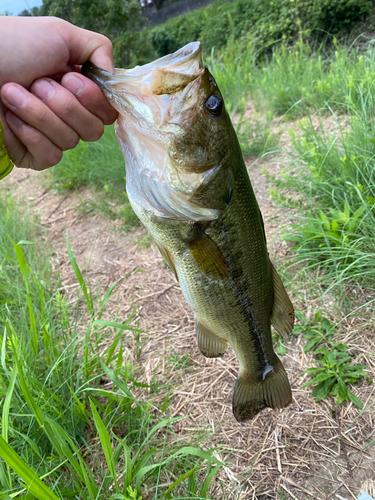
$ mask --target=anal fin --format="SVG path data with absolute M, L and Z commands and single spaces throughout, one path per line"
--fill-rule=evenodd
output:
M 274 301 L 271 316 L 271 323 L 275 330 L 287 340 L 292 332 L 294 323 L 294 309 L 282 282 L 281 279 L 272 263 L 271 262 L 274 288 Z
M 226 352 L 228 345 L 227 341 L 220 338 L 208 329 L 202 324 L 198 318 L 196 318 L 196 327 L 197 343 L 200 350 L 202 354 L 206 357 L 211 358 L 220 357 Z
M 277 362 L 265 372 L 264 380 L 256 380 L 254 376 L 240 371 L 235 386 L 233 398 L 233 413 L 238 422 L 243 422 L 251 419 L 266 407 L 277 408 L 283 408 L 289 405 L 292 400 L 292 394 L 288 378 L 281 361 L 277 357 Z

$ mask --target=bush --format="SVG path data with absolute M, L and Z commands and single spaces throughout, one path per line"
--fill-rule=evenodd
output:
M 314 39 L 320 39 L 328 33 L 335 33 L 346 34 L 359 22 L 366 19 L 372 11 L 373 2 L 366 0 L 355 1 L 351 0 L 281 0 L 276 2 L 271 0 L 236 0 L 230 3 L 222 1 L 216 1 L 206 7 L 171 19 L 164 24 L 156 27 L 148 32 L 155 51 L 159 57 L 172 52 L 191 41 L 200 40 L 208 53 L 213 46 L 217 49 L 226 45 L 228 40 L 232 35 L 236 40 L 242 37 L 254 39 L 258 48 L 262 52 L 280 40 L 286 41 L 293 39 L 302 28 L 303 33 Z

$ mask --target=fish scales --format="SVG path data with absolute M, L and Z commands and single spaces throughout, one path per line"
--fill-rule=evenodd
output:
M 219 90 L 211 74 L 202 64 L 200 43 L 195 41 L 175 53 L 133 70 L 118 70 L 114 76 L 87 63 L 82 71 L 97 83 L 120 114 L 116 127 L 116 134 L 126 160 L 127 188 L 129 199 L 135 212 L 154 239 L 167 263 L 175 273 L 185 297 L 195 314 L 198 346 L 205 356 L 216 357 L 224 354 L 229 344 L 235 352 L 240 366 L 233 397 L 233 412 L 237 420 L 244 421 L 252 418 L 265 407 L 282 408 L 291 403 L 292 395 L 286 373 L 272 346 L 271 323 L 284 337 L 291 333 L 294 320 L 293 307 L 279 277 L 268 256 L 262 217 L 250 181 L 237 138 Z

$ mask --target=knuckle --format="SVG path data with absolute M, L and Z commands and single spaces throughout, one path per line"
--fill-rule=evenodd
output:
M 88 142 L 94 142 L 100 139 L 102 136 L 104 132 L 104 126 L 102 122 L 100 122 L 97 126 L 92 128 L 85 138 L 83 136 L 82 139 Z
M 49 155 L 41 160 L 39 160 L 40 165 L 44 168 L 48 168 L 53 166 L 57 164 L 61 161 L 63 154 L 63 152 L 57 148 L 54 148 L 53 151 L 50 151 Z
M 44 106 L 39 106 L 34 110 L 31 109 L 30 111 L 35 117 L 35 121 L 38 125 L 37 124 L 38 128 L 42 128 L 49 127 L 51 124 L 51 115 L 49 110 L 46 106 L 42 105 Z
M 73 133 L 67 142 L 67 145 L 66 150 L 73 149 L 77 146 L 80 140 L 80 138 L 78 134 L 77 133 Z
M 104 125 L 111 125 L 116 120 L 118 113 L 116 112 L 111 112 L 107 114 L 107 115 L 104 119 Z
M 29 149 L 37 147 L 43 142 L 44 138 L 42 134 L 38 131 L 37 130 L 32 128 L 33 127 L 28 127 L 25 131 L 25 141 L 28 148 Z
M 111 51 L 112 51 L 113 47 L 112 43 L 110 39 L 104 35 L 100 34 L 100 38 L 101 36 L 103 46 Z
M 76 110 L 76 100 L 72 98 L 67 98 L 61 103 L 61 107 L 60 111 L 61 117 L 68 118 L 72 117 L 75 114 Z

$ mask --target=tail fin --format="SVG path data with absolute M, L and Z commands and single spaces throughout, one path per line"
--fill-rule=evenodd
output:
M 292 395 L 290 385 L 285 371 L 281 362 L 277 357 L 277 361 L 266 375 L 264 380 L 258 381 L 252 376 L 245 373 L 239 373 L 234 390 L 233 401 L 233 413 L 236 419 L 241 422 L 251 419 L 263 409 L 266 407 L 277 408 L 283 408 L 290 404 L 292 400 Z

